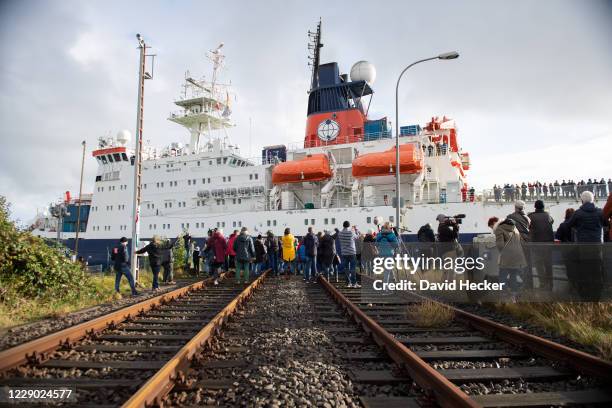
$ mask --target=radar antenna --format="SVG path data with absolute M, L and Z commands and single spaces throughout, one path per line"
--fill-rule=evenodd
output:
M 222 41 L 214 50 L 210 50 L 207 54 L 207 56 L 213 63 L 213 70 L 211 82 L 211 93 L 214 98 L 215 87 L 217 80 L 218 71 L 223 65 L 225 57 L 219 50 L 225 45 Z
M 321 19 L 320 19 L 315 32 L 308 31 L 309 42 L 308 44 L 309 56 L 308 54 L 309 64 L 312 68 L 311 91 L 318 87 L 319 81 L 320 50 L 324 46 L 321 42 Z

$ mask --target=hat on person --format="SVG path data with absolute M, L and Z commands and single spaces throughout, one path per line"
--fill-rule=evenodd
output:
M 515 202 L 515 208 L 520 210 L 524 209 L 525 203 L 524 201 L 520 200 L 519 200 Z
M 440 222 L 444 221 L 447 217 L 443 214 L 439 214 L 436 218 L 436 220 Z
M 240 231 L 240 233 L 248 233 L 248 228 L 246 227 L 242 227 Z
M 535 207 L 535 209 L 542 210 L 544 209 L 544 202 L 541 200 L 537 200 L 534 205 Z
M 120 240 L 121 243 L 126 242 L 128 242 L 128 239 L 125 237 L 121 237 Z

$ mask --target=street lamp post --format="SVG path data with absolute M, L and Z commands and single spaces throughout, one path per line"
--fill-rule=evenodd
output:
M 447 60 L 459 58 L 458 52 L 454 51 L 441 54 L 437 56 L 419 60 L 407 66 L 400 74 L 396 83 L 395 104 L 395 115 L 396 161 L 396 194 L 395 205 L 396 209 L 395 216 L 395 223 L 397 227 L 398 234 L 401 235 L 400 218 L 400 160 L 399 137 L 399 103 L 398 99 L 399 85 L 403 74 L 411 67 L 420 63 L 436 59 Z
M 76 230 L 74 251 L 75 253 L 75 259 L 78 259 L 79 241 L 80 226 L 81 216 L 82 192 L 83 181 L 84 165 L 86 150 L 86 141 L 82 141 L 82 158 L 80 179 L 79 198 L 77 209 L 77 213 Z
M 136 254 L 136 250 L 139 239 L 139 223 L 141 195 L 142 155 L 142 146 L 144 94 L 144 83 L 145 79 L 151 79 L 152 75 L 145 71 L 146 53 L 148 47 L 140 34 L 136 34 L 139 52 L 139 74 L 138 89 L 137 112 L 134 163 L 134 180 L 133 201 L 132 224 L 132 238 L 130 256 L 131 272 L 136 284 L 138 281 L 138 266 Z

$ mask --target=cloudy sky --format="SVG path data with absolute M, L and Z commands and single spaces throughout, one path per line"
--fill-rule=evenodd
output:
M 145 138 L 160 147 L 174 141 L 188 142 L 188 135 L 181 127 L 167 120 L 187 69 L 194 75 L 210 73 L 204 53 L 223 40 L 227 62 L 224 77 L 231 80 L 236 94 L 233 140 L 241 145 L 243 154 L 255 156 L 263 145 L 303 139 L 309 74 L 305 33 L 323 18 L 322 62 L 338 61 L 344 73 L 358 60 L 367 59 L 378 68 L 371 117 L 391 116 L 394 111 L 394 84 L 399 71 L 412 61 L 454 49 L 462 55 L 455 61 L 434 61 L 416 67 L 405 76 L 400 89 L 400 123 L 425 123 L 431 116 L 444 114 L 457 120 L 462 148 L 470 152 L 472 160 L 471 183 L 481 189 L 496 183 L 569 178 L 612 177 L 612 2 L 608 1 L 356 1 L 261 2 L 245 1 L 211 2 L 199 1 L 63 1 L 0 0 L 0 193 L 12 201 L 14 217 L 28 222 L 37 210 L 67 191 L 78 192 L 81 140 L 94 148 L 98 137 L 134 128 L 137 84 L 137 54 L 135 34 L 141 32 L 156 55 L 155 79 L 146 83 Z M 84 191 L 91 192 L 97 165 L 87 153 Z M 249 117 L 252 121 L 252 138 L 249 137 Z

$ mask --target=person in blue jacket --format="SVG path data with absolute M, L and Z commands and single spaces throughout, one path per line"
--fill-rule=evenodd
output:
M 393 257 L 398 249 L 399 245 L 397 237 L 393 231 L 392 226 L 390 222 L 385 222 L 380 232 L 376 236 L 376 241 L 378 249 L 378 257 L 383 258 Z M 383 278 L 385 283 L 389 283 L 391 279 L 393 273 L 393 269 L 389 269 L 385 268 L 384 274 Z

